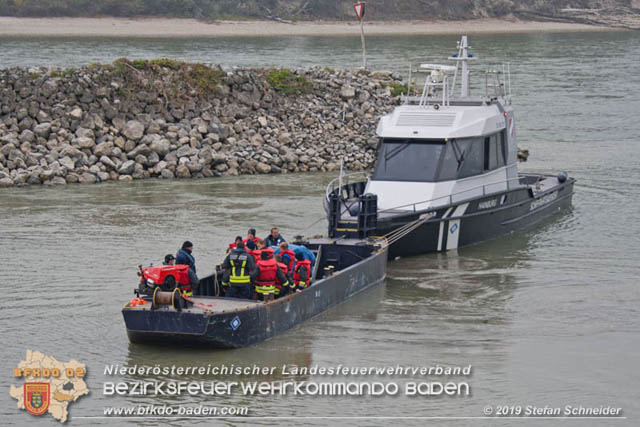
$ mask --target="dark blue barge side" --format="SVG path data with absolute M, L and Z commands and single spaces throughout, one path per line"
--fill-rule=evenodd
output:
M 315 283 L 304 291 L 288 295 L 270 302 L 266 302 L 211 296 L 218 294 L 219 285 L 216 274 L 204 278 L 195 296 L 186 303 L 182 301 L 174 308 L 175 304 L 153 304 L 148 297 L 146 304 L 132 306 L 128 303 L 122 311 L 130 341 L 136 343 L 176 344 L 190 346 L 202 346 L 224 348 L 234 348 L 252 345 L 284 332 L 361 292 L 381 284 L 386 275 L 387 249 L 386 241 L 381 239 L 345 239 L 313 238 L 304 243 L 317 254 Z

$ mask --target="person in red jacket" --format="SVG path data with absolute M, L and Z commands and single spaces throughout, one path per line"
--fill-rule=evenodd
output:
M 303 253 L 296 253 L 296 264 L 294 268 L 293 275 L 293 280 L 296 290 L 302 290 L 310 286 L 312 278 L 311 262 L 305 259 Z
M 269 258 L 273 258 L 274 250 L 269 247 L 268 246 L 264 239 L 260 239 L 257 241 L 257 245 L 258 249 L 253 250 L 250 252 L 254 257 L 256 261 L 260 260 L 262 251 L 263 252 L 267 252 L 269 254 Z
M 269 253 L 265 251 L 261 253 L 261 258 L 256 265 L 258 272 L 258 274 L 254 282 L 255 290 L 260 300 L 269 301 L 273 300 L 275 296 L 276 284 L 279 282 L 288 284 L 286 277 L 278 267 L 275 259 L 273 258 L 269 259 Z
M 275 294 L 276 298 L 289 294 L 290 284 L 292 287 L 292 281 L 289 275 L 289 270 L 286 264 L 282 263 L 282 259 L 280 254 L 274 256 L 278 267 L 282 272 L 286 279 L 286 282 L 279 281 L 276 284 L 276 289 Z
M 295 252 L 289 250 L 288 243 L 284 242 L 280 244 L 280 254 L 282 258 L 282 262 L 287 265 L 289 272 L 293 271 L 295 264 Z
M 249 250 L 253 250 L 257 248 L 257 244 L 260 239 L 256 237 L 256 231 L 253 227 L 248 230 L 247 238 L 242 240 L 244 241 L 246 249 Z
M 228 247 L 227 252 L 228 253 L 232 252 L 237 246 L 238 242 L 242 242 L 243 240 L 241 236 L 236 236 L 235 240 L 234 238 L 234 243 L 230 243 Z

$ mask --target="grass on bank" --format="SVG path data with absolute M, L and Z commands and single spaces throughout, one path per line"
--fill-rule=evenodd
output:
M 124 78 L 127 82 L 134 83 L 142 75 L 157 77 L 166 74 L 170 76 L 170 85 L 174 96 L 180 96 L 187 95 L 194 91 L 200 96 L 212 95 L 217 93 L 217 87 L 222 81 L 226 74 L 221 68 L 208 66 L 200 63 L 188 63 L 167 58 L 154 59 L 150 60 L 119 58 L 110 66 L 106 66 L 113 75 Z M 172 71 L 175 73 L 167 73 L 167 69 Z
M 271 69 L 267 75 L 267 81 L 274 89 L 288 95 L 294 94 L 309 93 L 312 88 L 312 84 L 302 76 L 299 76 L 287 69 Z
M 403 84 L 395 82 L 388 82 L 390 83 L 383 82 L 382 85 L 384 87 L 390 87 L 391 89 L 391 96 L 395 96 L 393 97 L 399 96 L 402 94 L 407 94 L 408 92 L 408 85 L 405 83 Z

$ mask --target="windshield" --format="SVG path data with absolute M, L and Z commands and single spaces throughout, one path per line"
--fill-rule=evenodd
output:
M 444 150 L 445 146 L 444 140 L 398 139 L 385 139 L 379 149 L 377 165 L 374 173 L 372 179 L 376 180 L 397 181 L 414 181 L 431 182 L 435 181 L 440 158 Z

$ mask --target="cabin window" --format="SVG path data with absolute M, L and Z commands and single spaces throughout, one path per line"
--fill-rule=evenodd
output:
M 462 164 L 461 160 L 462 152 L 458 150 L 460 147 L 456 141 L 447 142 L 442 162 L 438 176 L 437 181 L 448 181 L 457 179 L 459 170 Z
M 379 149 L 377 162 L 375 171 L 372 177 L 373 180 L 392 181 L 409 181 L 432 182 L 436 181 L 436 174 L 445 145 L 443 140 L 412 139 L 384 139 Z
M 484 172 L 485 158 L 485 144 L 483 144 L 483 138 L 472 138 L 470 139 L 465 139 L 454 141 L 460 148 L 463 155 L 461 166 L 459 170 L 458 178 L 464 178 L 481 174 Z
M 484 170 L 487 171 L 493 170 L 505 166 L 503 138 L 503 132 L 486 137 L 484 140 Z
M 503 131 L 498 134 L 499 138 L 499 142 L 501 146 L 501 150 L 503 158 L 503 164 L 506 165 L 508 157 L 508 146 L 507 142 L 506 133 L 507 132 Z

